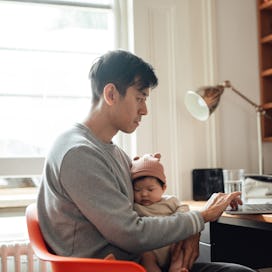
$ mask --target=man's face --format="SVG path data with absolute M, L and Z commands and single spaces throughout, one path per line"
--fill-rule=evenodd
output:
M 136 86 L 132 86 L 127 89 L 126 95 L 123 98 L 120 94 L 116 107 L 117 114 L 116 119 L 116 126 L 118 126 L 118 130 L 120 130 L 126 133 L 132 133 L 138 127 L 140 122 L 143 115 L 147 115 L 147 109 L 146 100 L 149 95 L 149 88 L 142 91 L 137 90 Z

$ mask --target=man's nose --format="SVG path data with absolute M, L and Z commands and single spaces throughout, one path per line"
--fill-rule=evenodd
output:
M 140 114 L 143 115 L 147 115 L 148 113 L 147 105 L 146 102 L 144 102 L 141 107 L 140 110 Z

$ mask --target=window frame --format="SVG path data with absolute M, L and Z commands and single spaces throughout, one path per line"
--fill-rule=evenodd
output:
M 41 176 L 43 169 L 45 160 L 45 156 L 40 157 L 0 157 L 0 178 L 11 177 L 34 177 Z M 29 187 L 25 188 L 5 189 L 0 189 L 0 208 L 11 208 L 18 207 L 16 208 L 24 207 L 36 200 L 37 188 Z M 113 0 L 113 4 L 111 5 L 98 3 L 97 4 L 86 1 L 70 0 L 23 0 L 19 1 L 17 0 L 3 0 L 6 2 L 32 3 L 39 4 L 51 5 L 66 6 L 71 6 L 104 9 L 112 9 L 114 16 L 114 21 L 119 20 L 116 18 L 117 14 L 116 6 L 120 7 L 119 6 L 118 0 Z M 116 47 L 117 42 L 119 35 L 116 26 L 114 30 L 115 41 L 114 42 Z M 24 195 L 26 196 L 24 199 Z

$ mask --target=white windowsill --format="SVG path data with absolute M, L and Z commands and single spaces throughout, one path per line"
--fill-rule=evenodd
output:
M 32 187 L 30 188 L 25 188 L 5 189 L 0 189 L 0 208 L 6 208 L 21 207 L 25 207 L 32 203 L 36 201 L 37 193 L 38 188 Z
M 24 214 L 26 206 L 36 201 L 37 193 L 38 188 L 30 187 L 32 188 L 22 188 L 4 189 L 0 189 L 0 243 L 9 243 L 28 240 L 26 221 Z

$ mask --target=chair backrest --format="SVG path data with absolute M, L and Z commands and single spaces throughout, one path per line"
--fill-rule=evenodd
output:
M 131 261 L 109 260 L 102 259 L 88 258 L 82 258 L 61 256 L 55 255 L 49 252 L 47 248 L 40 229 L 38 220 L 36 202 L 28 206 L 26 210 L 26 218 L 29 237 L 30 243 L 36 256 L 41 260 L 49 262 L 51 265 L 53 272 L 147 272 L 143 267 L 136 263 Z

